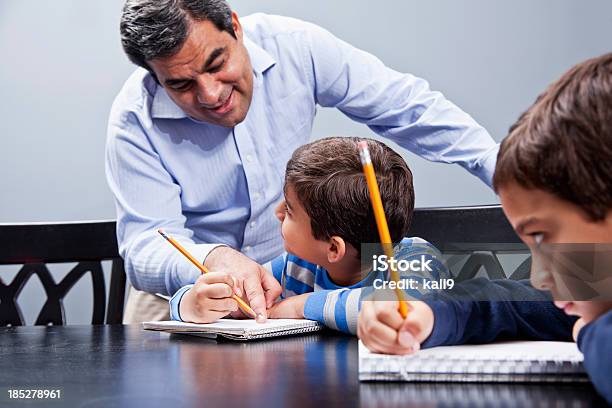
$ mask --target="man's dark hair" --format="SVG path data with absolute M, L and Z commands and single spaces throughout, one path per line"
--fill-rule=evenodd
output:
M 285 190 L 289 185 L 293 188 L 301 204 L 310 218 L 312 231 L 315 239 L 325 240 L 335 235 L 342 238 L 361 253 L 361 244 L 379 242 L 379 237 L 365 177 L 363 172 L 357 143 L 363 140 L 367 141 L 389 227 L 391 237 L 394 243 L 398 242 L 408 233 L 414 209 L 414 194 L 412 174 L 408 166 L 401 156 L 384 144 L 378 141 L 353 137 L 332 137 L 318 140 L 300 147 L 293 154 L 287 165 L 285 183 Z
M 512 127 L 500 147 L 493 183 L 496 192 L 508 182 L 515 182 L 527 189 L 540 189 L 579 206 L 595 221 L 601 221 L 612 208 L 612 52 L 599 57 L 591 59 L 576 65 L 550 86 L 518 120 Z
M 236 38 L 232 23 L 231 9 L 225 0 L 127 0 L 124 6 L 120 24 L 120 32 L 122 45 L 129 59 L 134 63 L 150 71 L 147 61 L 157 58 L 162 58 L 171 56 L 178 52 L 188 36 L 192 22 L 208 20 L 214 24 L 217 29 L 227 32 Z

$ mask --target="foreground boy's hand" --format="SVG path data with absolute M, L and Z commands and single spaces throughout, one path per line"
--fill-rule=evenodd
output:
M 304 307 L 310 293 L 307 293 L 299 295 L 293 296 L 283 300 L 273 305 L 268 311 L 268 318 L 279 318 L 300 319 L 304 319 Z
M 579 334 L 581 330 L 587 323 L 584 318 L 580 317 L 575 323 L 573 327 L 572 334 L 572 336 L 575 342 L 577 342 Z
M 241 290 L 238 285 L 236 279 L 226 273 L 216 272 L 210 272 L 199 277 L 193 286 L 182 297 L 179 308 L 182 320 L 187 322 L 204 323 L 209 323 L 217 320 L 233 312 L 238 311 L 238 305 L 236 301 L 232 299 L 232 295 L 242 296 Z
M 365 346 L 373 352 L 388 354 L 407 354 L 420 350 L 420 344 L 427 339 L 433 330 L 434 316 L 432 309 L 425 303 L 420 301 L 408 301 L 409 309 L 407 318 L 403 319 L 399 312 L 397 301 L 366 301 L 362 302 L 358 323 L 358 336 L 363 342 Z

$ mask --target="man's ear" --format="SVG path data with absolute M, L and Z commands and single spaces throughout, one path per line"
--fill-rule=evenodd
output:
M 327 255 L 328 262 L 332 263 L 336 263 L 341 261 L 344 257 L 347 249 L 345 241 L 341 237 L 337 236 L 333 236 L 328 240 Z
M 240 24 L 238 16 L 236 12 L 232 11 L 232 26 L 235 34 L 238 40 L 242 41 L 243 35 L 241 24 Z

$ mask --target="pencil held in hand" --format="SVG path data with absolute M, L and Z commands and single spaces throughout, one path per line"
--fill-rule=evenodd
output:
M 195 259 L 190 253 L 175 240 L 171 237 L 165 234 L 162 229 L 158 229 L 158 233 L 164 238 L 200 270 L 203 275 L 209 272 L 207 268 L 202 264 Z M 248 315 L 256 319 L 256 314 L 247 303 L 242 300 L 241 298 L 234 294 L 232 297 L 238 304 L 241 309 Z
M 360 141 L 358 145 L 361 160 L 369 192 L 377 226 L 382 246 L 386 256 L 390 259 L 394 256 L 392 243 L 382 201 L 368 147 L 367 141 Z M 399 312 L 403 318 L 407 318 L 408 308 L 404 295 L 404 292 L 396 286 L 395 291 L 399 304 Z M 392 281 L 399 282 L 399 274 L 395 268 L 391 267 L 390 272 Z

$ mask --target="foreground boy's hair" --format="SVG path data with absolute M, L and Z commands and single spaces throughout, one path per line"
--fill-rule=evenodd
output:
M 511 128 L 509 135 L 501 144 L 493 184 L 496 191 L 506 183 L 515 182 L 526 188 L 540 189 L 579 206 L 595 221 L 603 220 L 612 206 L 612 52 L 576 65 L 548 88 Z
M 364 139 L 352 137 L 332 137 L 315 141 L 298 148 L 293 154 L 287 165 L 285 187 L 292 186 L 301 204 L 310 218 L 314 239 L 325 240 L 335 235 L 339 236 L 349 243 L 360 253 L 361 244 L 379 242 L 379 238 L 367 186 L 359 156 L 358 143 Z M 375 140 L 367 139 L 368 144 L 393 242 L 399 242 L 408 232 L 414 208 L 414 194 L 412 174 L 406 163 L 401 156 L 384 144 Z

